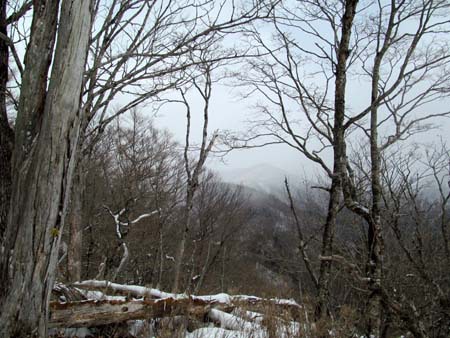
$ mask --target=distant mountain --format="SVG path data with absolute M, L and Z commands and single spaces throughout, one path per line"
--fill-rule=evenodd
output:
M 226 182 L 245 186 L 249 188 L 269 194 L 273 194 L 278 196 L 284 192 L 284 180 L 286 176 L 291 184 L 297 183 L 298 178 L 294 174 L 270 164 L 263 163 L 247 168 L 235 169 L 222 171 L 219 173 L 222 179 Z

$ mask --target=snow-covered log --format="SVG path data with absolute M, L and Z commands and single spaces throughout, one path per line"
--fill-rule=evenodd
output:
M 293 318 L 297 318 L 300 313 L 301 307 L 298 303 L 291 299 L 280 299 L 274 298 L 270 299 L 244 295 L 230 295 L 223 293 L 212 295 L 198 296 L 183 294 L 176 294 L 164 292 L 156 289 L 133 285 L 124 285 L 107 281 L 91 280 L 87 280 L 78 283 L 74 283 L 73 286 L 80 289 L 100 291 L 104 293 L 111 293 L 138 298 L 147 298 L 162 299 L 167 298 L 182 299 L 191 298 L 197 300 L 205 301 L 211 304 L 220 304 L 225 305 L 240 306 L 248 308 L 257 307 L 276 307 L 289 312 Z
M 60 303 L 56 301 L 51 303 L 50 327 L 61 328 L 93 327 L 103 325 L 115 324 L 129 321 L 167 318 L 177 316 L 181 316 L 192 319 L 198 322 L 214 323 L 224 329 L 245 334 L 249 337 L 267 337 L 263 314 L 274 310 L 278 315 L 271 318 L 280 323 L 281 333 L 295 326 L 293 320 L 297 320 L 303 310 L 301 306 L 293 300 L 279 299 L 270 299 L 251 296 L 222 294 L 200 296 L 168 293 L 156 289 L 133 285 L 123 285 L 107 281 L 89 280 L 67 286 L 59 283 L 55 285 L 54 293 L 59 296 Z M 282 323 L 282 313 L 288 314 L 288 322 Z M 298 324 L 293 330 L 298 333 Z
M 58 296 L 60 301 L 65 302 L 77 301 L 86 300 L 87 298 L 85 294 L 80 290 L 73 287 L 71 287 L 61 283 L 55 283 L 53 287 L 52 293 L 57 296 Z
M 71 285 L 79 289 L 100 291 L 104 293 L 112 292 L 116 294 L 138 298 L 146 297 L 149 298 L 187 298 L 187 295 L 177 295 L 170 293 L 164 292 L 157 289 L 149 288 L 141 286 L 131 285 L 126 285 L 99 280 L 88 280 L 80 282 L 74 283 Z

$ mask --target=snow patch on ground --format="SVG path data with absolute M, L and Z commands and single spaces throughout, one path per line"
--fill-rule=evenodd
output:
M 269 299 L 246 295 L 231 295 L 224 293 L 200 296 L 169 293 L 156 289 L 134 285 L 126 285 L 96 280 L 89 280 L 73 284 L 88 300 L 110 300 L 127 301 L 129 297 L 121 296 L 108 296 L 106 292 L 125 294 L 134 298 L 139 302 L 145 297 L 153 298 L 156 302 L 165 300 L 169 298 L 176 299 L 186 299 L 201 300 L 211 304 L 212 308 L 208 309 L 208 317 L 217 326 L 200 328 L 190 333 L 186 333 L 185 338 L 199 338 L 203 337 L 214 338 L 269 338 L 276 331 L 276 337 L 285 338 L 298 336 L 301 330 L 300 324 L 277 316 L 271 316 L 269 325 L 271 334 L 264 320 L 265 314 L 249 311 L 244 308 L 248 305 L 268 302 L 274 305 L 279 305 L 303 309 L 294 299 L 281 299 L 275 298 Z M 152 326 L 151 321 L 145 320 L 131 320 L 127 322 L 130 335 L 139 337 L 152 337 Z M 231 305 L 236 308 L 230 313 L 214 308 L 214 305 Z M 76 336 L 83 337 L 83 332 L 76 332 Z M 65 335 L 70 337 L 70 331 Z
M 247 333 L 243 332 L 226 330 L 221 328 L 202 328 L 194 331 L 190 333 L 186 334 L 185 338 L 251 338 L 249 337 L 256 338 L 266 338 L 266 336 L 261 333 L 254 332 L 250 337 Z

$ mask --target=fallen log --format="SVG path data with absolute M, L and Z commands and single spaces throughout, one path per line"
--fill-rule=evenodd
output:
M 277 299 L 269 299 L 251 296 L 221 294 L 202 296 L 166 293 L 159 290 L 140 286 L 119 284 L 106 281 L 90 280 L 76 283 L 69 287 L 58 283 L 53 290 L 63 302 L 53 302 L 49 305 L 51 310 L 49 326 L 54 328 L 67 327 L 91 327 L 125 322 L 131 320 L 162 318 L 178 316 L 183 316 L 203 322 L 208 321 L 219 322 L 217 314 L 231 312 L 236 309 L 257 311 L 262 314 L 271 312 L 275 309 L 277 313 L 285 312 L 292 321 L 299 318 L 302 307 L 293 300 Z M 230 316 L 224 315 L 220 318 L 227 318 Z
M 90 280 L 79 282 L 72 285 L 79 289 L 100 291 L 106 294 L 112 293 L 129 297 L 142 298 L 165 299 L 163 298 L 186 299 L 191 298 L 197 300 L 206 301 L 210 304 L 216 304 L 229 305 L 235 307 L 241 307 L 249 309 L 263 310 L 272 307 L 289 312 L 293 319 L 297 319 L 300 314 L 301 306 L 293 300 L 287 299 L 271 299 L 242 295 L 230 295 L 222 293 L 214 295 L 196 296 L 192 295 L 167 293 L 156 289 L 133 285 L 127 285 L 112 283 L 108 281 Z
M 64 303 L 56 302 L 51 302 L 50 307 L 51 311 L 50 316 L 49 326 L 53 328 L 62 327 L 91 327 L 123 322 L 131 320 L 158 318 L 181 315 L 197 318 L 203 320 L 211 308 L 211 304 L 206 301 L 189 298 L 180 299 L 168 298 L 157 300 L 127 300 L 123 301 L 117 300 L 90 300 Z M 230 306 L 218 306 L 223 311 L 231 312 L 233 308 Z
M 141 286 L 131 285 L 125 285 L 102 280 L 85 280 L 87 281 L 77 282 L 71 285 L 79 289 L 100 291 L 106 294 L 112 292 L 119 295 L 128 296 L 139 298 L 143 297 L 160 299 L 161 298 L 187 298 L 187 296 L 182 294 L 178 295 L 161 291 L 157 289 L 149 288 Z
M 58 283 L 55 283 L 52 291 L 54 295 L 58 297 L 61 301 L 66 302 L 76 301 L 87 300 L 86 296 L 79 290 L 73 287 L 60 283 L 56 282 Z

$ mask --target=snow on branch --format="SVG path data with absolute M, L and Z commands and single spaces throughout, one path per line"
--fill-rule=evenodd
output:
M 139 216 L 134 220 L 128 223 L 123 224 L 125 225 L 134 224 L 145 218 L 146 218 L 158 213 L 159 211 L 160 210 L 155 210 L 149 213 L 143 214 Z
M 116 234 L 119 240 L 120 240 L 124 237 L 123 236 L 120 229 L 121 226 L 129 226 L 129 225 L 138 223 L 141 220 L 149 217 L 158 213 L 161 210 L 155 210 L 148 213 L 145 213 L 140 215 L 132 221 L 126 222 L 121 221 L 120 218 L 127 210 L 127 208 L 122 208 L 119 212 L 115 213 L 113 213 L 109 207 L 105 205 L 103 207 L 107 210 L 114 220 L 116 229 Z

